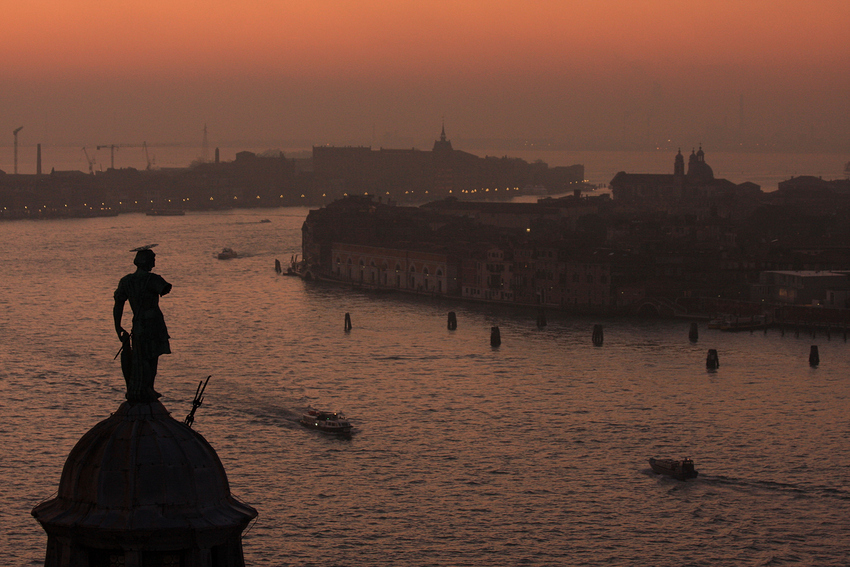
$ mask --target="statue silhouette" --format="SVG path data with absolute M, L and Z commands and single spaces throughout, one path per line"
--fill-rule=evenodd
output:
M 121 352 L 121 365 L 127 388 L 126 398 L 131 402 L 152 402 L 161 396 L 154 389 L 154 383 L 157 371 L 158 357 L 163 354 L 171 354 L 169 336 L 162 312 L 159 307 L 159 298 L 170 292 L 173 286 L 151 270 L 155 267 L 155 255 L 150 246 L 133 250 L 137 252 L 134 263 L 137 267 L 137 271 L 122 277 L 114 294 L 113 318 L 116 332 L 123 345 Z M 133 313 L 131 334 L 127 332 L 121 325 L 125 304 L 128 300 Z

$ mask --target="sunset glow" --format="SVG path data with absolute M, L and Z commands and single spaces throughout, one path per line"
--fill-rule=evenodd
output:
M 276 139 L 305 138 L 369 142 L 366 132 L 395 132 L 432 137 L 442 116 L 463 136 L 598 137 L 605 130 L 652 136 L 709 136 L 713 125 L 743 121 L 760 132 L 817 131 L 836 141 L 849 125 L 845 102 L 849 92 L 850 42 L 846 41 L 850 4 L 842 0 L 817 0 L 812 2 L 722 1 L 694 5 L 666 0 L 574 2 L 555 0 L 409 3 L 385 0 L 254 0 L 247 3 L 149 0 L 145 2 L 36 0 L 8 6 L 0 31 L 0 51 L 3 61 L 3 129 L 26 122 L 28 136 L 69 141 L 108 133 L 122 137 L 180 141 L 206 121 L 219 139 L 257 138 Z M 648 123 L 641 133 L 631 117 Z

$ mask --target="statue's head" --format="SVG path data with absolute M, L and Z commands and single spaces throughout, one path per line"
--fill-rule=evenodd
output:
M 141 269 L 149 271 L 155 266 L 155 254 L 152 250 L 148 249 L 138 250 L 133 263 Z

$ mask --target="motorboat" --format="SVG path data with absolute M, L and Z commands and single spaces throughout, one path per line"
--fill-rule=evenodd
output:
M 767 317 L 763 315 L 755 315 L 748 317 L 729 317 L 721 323 L 720 330 L 723 331 L 741 331 L 763 329 L 770 323 Z
M 720 329 L 732 316 L 728 314 L 720 314 L 709 320 L 708 326 L 707 324 L 708 329 Z
M 316 429 L 325 433 L 340 435 L 350 435 L 352 431 L 352 426 L 345 416 L 339 412 L 321 411 L 311 409 L 302 415 L 299 421 L 302 425 L 312 429 Z
M 696 478 L 699 472 L 695 470 L 693 461 L 688 457 L 682 460 L 664 459 L 649 458 L 649 462 L 650 466 L 655 473 L 669 476 L 683 481 L 692 478 Z
M 239 256 L 232 248 L 225 247 L 218 255 L 218 259 L 222 260 L 236 258 Z

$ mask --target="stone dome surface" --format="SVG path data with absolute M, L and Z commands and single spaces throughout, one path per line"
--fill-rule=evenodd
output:
M 214 449 L 202 436 L 184 424 L 173 419 L 163 405 L 157 402 L 135 404 L 123 403 L 113 415 L 96 425 L 81 438 L 68 456 L 62 473 L 57 497 L 41 504 L 33 510 L 33 515 L 47 528 L 95 532 L 132 533 L 178 533 L 217 532 L 247 525 L 257 514 L 256 510 L 232 497 L 224 468 Z
M 714 178 L 713 170 L 703 159 L 704 154 L 695 159 L 693 155 L 692 155 L 688 165 L 687 178 L 690 183 L 710 183 Z

